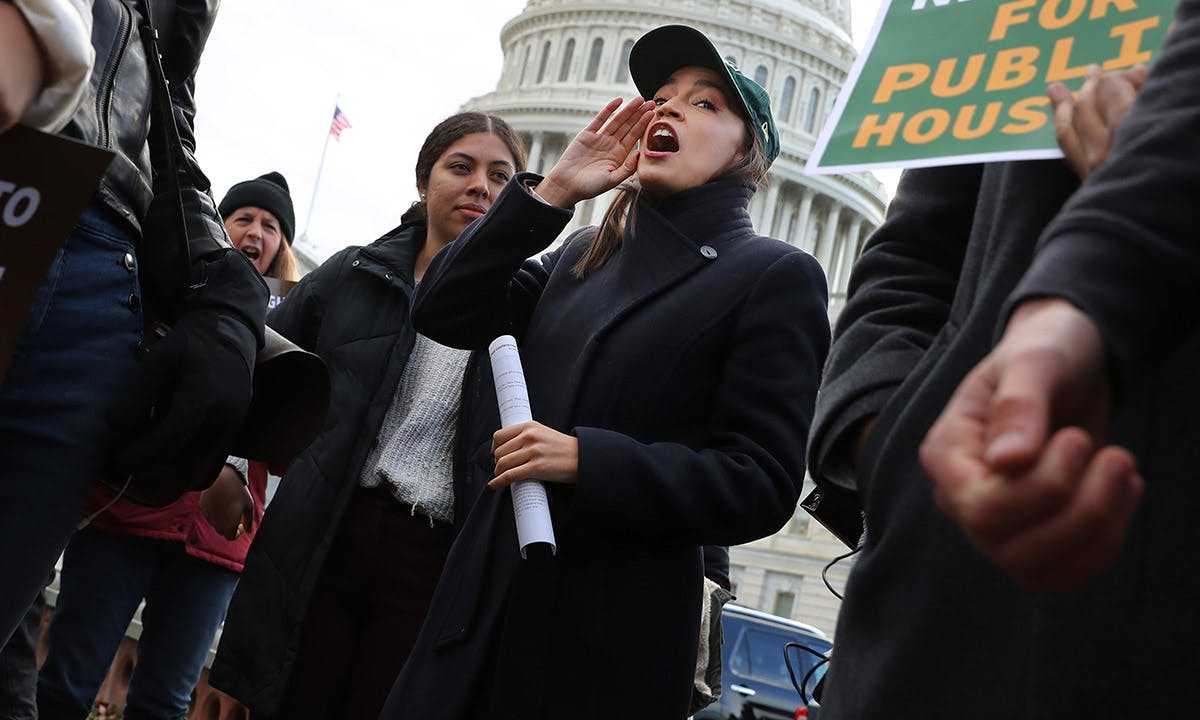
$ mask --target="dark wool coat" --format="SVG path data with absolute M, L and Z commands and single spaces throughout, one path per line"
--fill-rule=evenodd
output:
M 1035 242 L 1076 183 L 1060 162 L 1042 162 L 920 170 L 906 173 L 887 217 L 852 274 L 851 296 L 839 322 L 812 437 L 813 471 L 819 480 L 837 465 L 837 436 L 860 417 L 880 415 L 860 458 L 855 480 L 866 512 L 867 538 L 847 585 L 822 711 L 822 720 L 888 718 L 1021 718 L 1176 717 L 1199 703 L 1200 579 L 1188 559 L 1200 542 L 1196 408 L 1200 406 L 1200 338 L 1194 322 L 1200 299 L 1200 262 L 1194 225 L 1200 136 L 1200 0 L 1182 0 L 1177 28 L 1119 133 L 1110 161 L 1073 197 L 1035 251 Z M 1118 392 L 1109 441 L 1133 450 L 1147 489 L 1116 565 L 1075 592 L 1027 593 L 991 566 L 933 504 L 929 482 L 917 460 L 918 445 L 960 381 L 990 349 L 1006 316 L 1006 300 L 1016 287 L 1020 297 L 1063 296 L 1090 313 L 1101 327 Z
M 210 682 L 248 706 L 255 717 L 273 717 L 292 670 L 309 601 L 330 546 L 393 397 L 416 338 L 408 315 L 413 291 L 413 261 L 424 240 L 424 226 L 403 225 L 369 246 L 350 248 L 335 255 L 303 279 L 268 317 L 268 324 L 300 346 L 321 356 L 328 365 L 332 383 L 331 402 L 325 425 L 312 445 L 290 463 L 246 560 L 245 570 L 231 602 Z M 465 373 L 454 467 L 456 527 L 461 525 L 491 468 L 490 439 L 499 422 L 486 356 L 475 354 Z M 473 471 L 470 456 L 484 459 L 481 471 Z
M 946 517 L 933 506 L 929 482 L 918 462 L 917 447 L 961 379 L 990 349 L 1000 308 L 1030 261 L 1036 238 L 1078 182 L 1060 161 L 914 170 L 904 174 L 885 222 L 869 241 L 851 276 L 850 295 L 838 322 L 813 427 L 810 467 L 818 483 L 834 481 L 840 464 L 835 440 L 851 425 L 872 413 L 880 416 L 859 459 L 855 481 L 866 512 L 866 538 L 850 576 L 839 617 L 835 650 L 822 700 L 822 718 L 874 719 L 882 706 L 906 718 L 932 712 L 931 717 L 993 718 L 1021 716 L 1015 710 L 1026 706 L 1019 693 L 1028 677 L 1030 633 L 1034 631 L 1032 599 L 992 568 Z
M 792 515 L 804 475 L 804 445 L 829 334 L 824 276 L 812 257 L 783 243 L 754 235 L 746 209 L 754 187 L 741 181 L 717 181 L 675 196 L 657 207 L 642 204 L 620 250 L 608 263 L 579 281 L 570 272 L 593 233 L 585 229 L 539 261 L 522 261 L 551 243 L 571 214 L 541 202 L 521 187 L 528 174 L 513 179 L 487 214 L 435 259 L 419 291 L 413 321 L 428 336 L 458 347 L 480 347 L 504 332 L 518 337 L 535 420 L 579 438 L 578 484 L 548 484 L 559 550 L 555 558 L 519 560 L 509 491 L 484 493 L 454 547 L 422 633 L 381 717 L 390 718 L 611 718 L 682 719 L 687 715 L 698 639 L 703 546 L 738 544 L 773 533 Z

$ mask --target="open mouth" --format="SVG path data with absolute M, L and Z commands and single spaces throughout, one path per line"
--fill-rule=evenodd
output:
M 260 249 L 250 246 L 245 246 L 239 250 L 253 262 L 256 262 L 260 258 L 261 254 Z
M 678 139 L 673 129 L 667 123 L 660 123 L 651 127 L 647 140 L 646 147 L 652 156 L 660 156 L 678 152 L 680 148 Z

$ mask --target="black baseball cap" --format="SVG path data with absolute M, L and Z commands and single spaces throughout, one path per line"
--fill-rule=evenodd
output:
M 731 62 L 723 58 L 712 42 L 700 30 L 684 25 L 665 25 L 651 30 L 637 40 L 630 52 L 629 61 L 630 74 L 641 96 L 650 99 L 674 72 L 682 67 L 695 66 L 709 68 L 726 79 L 736 92 L 738 101 L 758 133 L 768 160 L 773 161 L 778 156 L 780 148 L 777 130 L 771 112 L 769 95 L 764 88 L 746 76 Z

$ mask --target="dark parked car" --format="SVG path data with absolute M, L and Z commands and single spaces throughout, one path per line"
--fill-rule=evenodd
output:
M 695 715 L 695 720 L 793 720 L 808 716 L 809 708 L 797 692 L 789 675 L 785 654 L 785 645 L 795 642 L 813 652 L 793 647 L 786 649 L 798 684 L 818 662 L 831 651 L 831 643 L 825 633 L 813 626 L 731 604 L 724 607 L 722 614 L 724 641 L 722 650 L 723 670 L 722 693 L 718 701 Z M 824 665 L 811 674 L 806 692 L 810 692 L 826 669 Z

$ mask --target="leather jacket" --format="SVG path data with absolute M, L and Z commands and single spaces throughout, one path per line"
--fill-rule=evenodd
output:
M 240 253 L 233 252 L 206 178 L 194 160 L 195 76 L 203 48 L 213 25 L 220 0 L 148 0 L 154 18 L 162 64 L 185 157 L 180 176 L 184 214 L 187 222 L 193 278 L 221 279 L 219 288 L 198 289 L 194 285 L 185 302 L 185 310 L 203 306 L 239 318 L 251 331 L 261 348 L 267 296 L 265 285 Z M 148 140 L 151 129 L 152 99 L 151 72 L 141 34 L 143 22 L 140 0 L 94 0 L 92 40 L 97 60 L 83 102 L 61 134 L 117 153 L 101 181 L 96 198 L 127 221 L 140 234 L 152 197 L 153 168 L 163 166 L 152 157 Z M 148 243 L 164 241 L 150 236 L 139 241 L 139 257 Z M 143 278 L 154 269 L 141 262 Z

